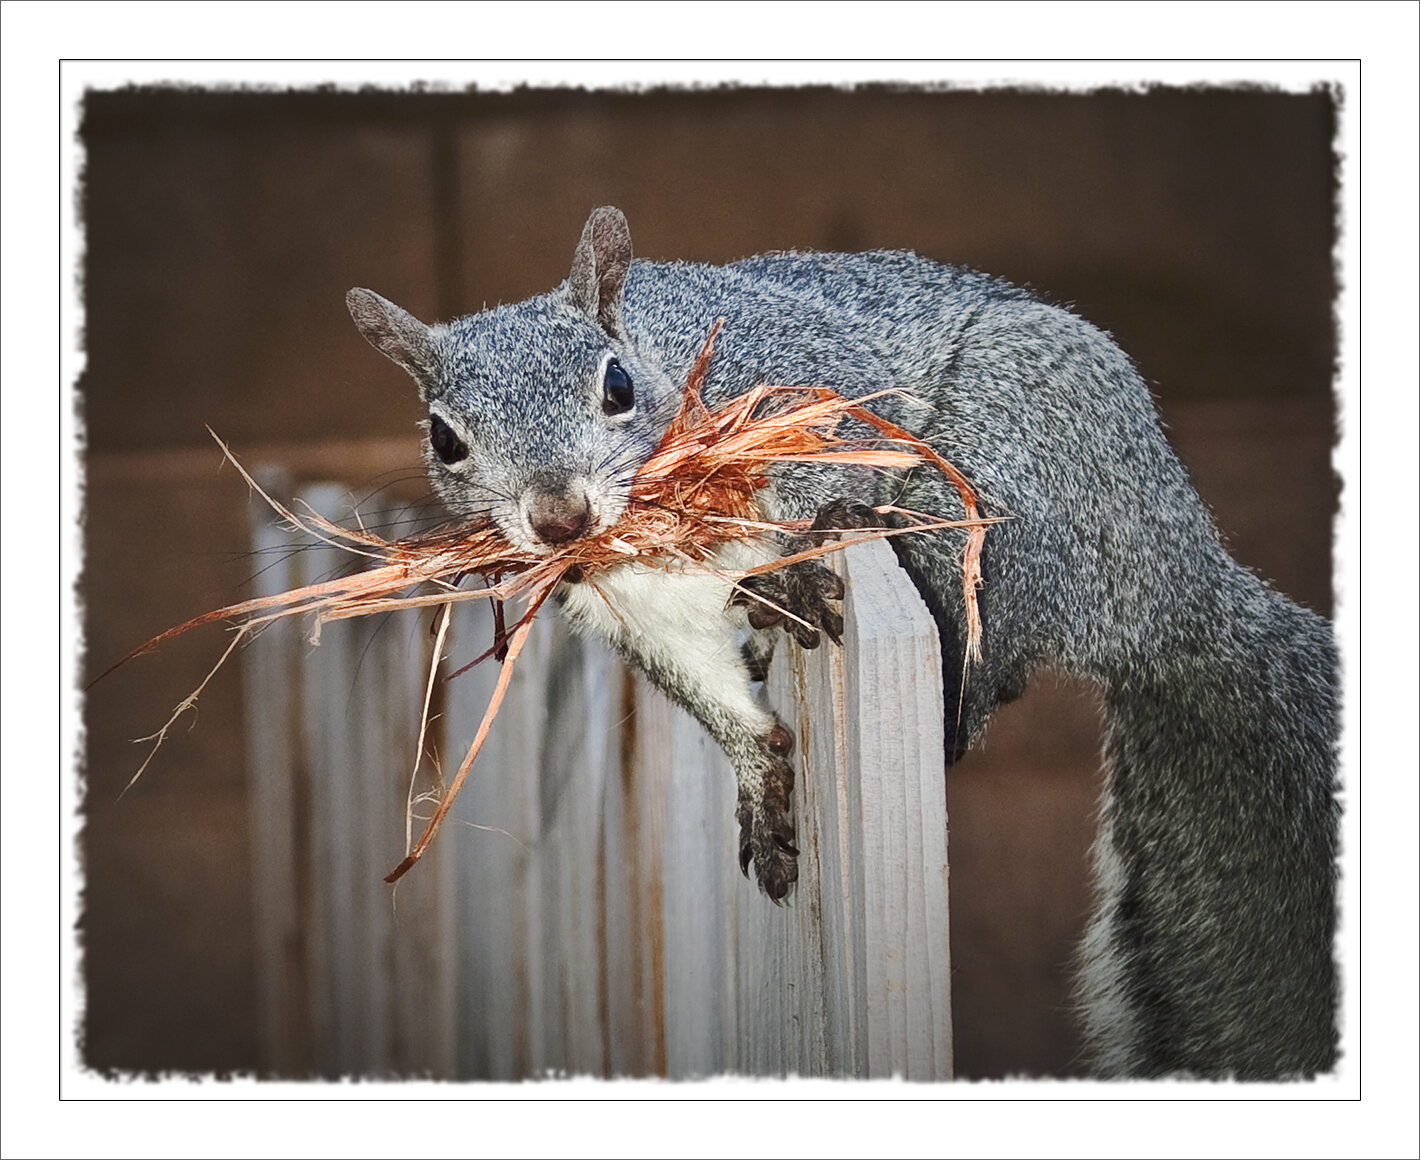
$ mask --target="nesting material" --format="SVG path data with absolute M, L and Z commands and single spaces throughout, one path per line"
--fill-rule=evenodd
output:
M 732 581 L 838 550 L 861 540 L 945 528 L 968 529 L 963 558 L 963 593 L 968 629 L 967 658 L 979 659 L 982 629 L 977 600 L 981 550 L 990 520 L 982 517 L 967 478 L 928 445 L 866 407 L 877 395 L 848 401 L 830 389 L 761 386 L 710 412 L 700 394 L 721 323 L 717 321 L 687 377 L 681 406 L 660 445 L 633 478 L 627 508 L 613 528 L 544 553 L 517 550 L 488 519 L 390 542 L 361 528 L 343 528 L 315 514 L 297 515 L 265 493 L 218 439 L 223 451 L 246 480 L 293 529 L 369 559 L 370 566 L 356 574 L 216 609 L 161 633 L 117 663 L 152 650 L 168 638 L 215 621 L 234 622 L 235 638 L 200 686 L 176 708 L 133 780 L 148 766 L 171 725 L 188 709 L 241 639 L 279 618 L 313 614 L 312 640 L 326 621 L 490 597 L 522 606 L 517 620 L 481 659 L 496 653 L 502 661 L 500 675 L 477 733 L 418 841 L 407 843 L 407 856 L 385 880 L 393 883 L 423 855 L 458 794 L 486 738 L 537 612 L 569 571 L 581 582 L 596 585 L 598 574 L 634 559 L 711 569 Z M 888 506 L 877 509 L 900 526 L 860 529 L 744 571 L 723 571 L 711 562 L 718 548 L 731 541 L 805 531 L 807 521 L 766 521 L 757 503 L 773 464 L 785 462 L 852 464 L 885 470 L 903 470 L 927 463 L 943 473 L 958 490 L 966 513 L 963 520 L 944 520 Z M 881 433 L 881 439 L 847 441 L 836 433 L 844 418 L 855 419 Z M 432 667 L 442 660 L 447 615 L 441 617 Z M 488 586 L 463 590 L 458 586 L 470 574 L 484 577 Z

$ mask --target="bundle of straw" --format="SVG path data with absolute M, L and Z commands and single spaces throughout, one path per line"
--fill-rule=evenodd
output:
M 806 521 L 765 521 L 757 503 L 772 464 L 788 462 L 853 464 L 883 469 L 906 469 L 927 461 L 945 474 L 961 495 L 966 519 L 950 522 L 886 506 L 878 511 L 896 516 L 902 526 L 866 529 L 742 571 L 720 573 L 733 582 L 878 537 L 950 527 L 970 529 L 963 557 L 963 589 L 968 625 L 968 658 L 978 658 L 982 628 L 975 594 L 980 582 L 980 552 L 990 520 L 980 516 L 972 488 L 961 473 L 925 443 L 863 406 L 877 395 L 851 402 L 826 388 L 758 387 L 711 412 L 700 395 L 722 320 L 713 327 L 687 377 L 681 406 L 657 449 L 634 476 L 626 509 L 613 528 L 542 554 L 516 549 L 486 517 L 452 529 L 390 541 L 359 528 L 343 528 L 315 514 L 298 516 L 268 495 L 218 439 L 224 453 L 248 483 L 294 529 L 372 560 L 373 566 L 352 575 L 230 605 L 195 617 L 152 638 L 104 673 L 181 633 L 218 620 L 235 621 L 234 639 L 210 672 L 151 739 L 155 746 L 129 783 L 131 787 L 152 760 L 170 727 L 195 701 L 241 640 L 276 619 L 314 613 L 313 642 L 324 622 L 407 608 L 441 607 L 419 742 L 421 751 L 435 672 L 442 658 L 452 603 L 467 599 L 522 600 L 522 615 L 479 661 L 496 652 L 502 661 L 500 675 L 477 734 L 418 842 L 411 843 L 407 817 L 407 857 L 385 880 L 395 882 L 422 856 L 455 800 L 486 738 L 537 612 L 559 583 L 570 576 L 595 585 L 597 574 L 635 560 L 672 566 L 713 568 L 712 555 L 727 542 L 803 530 Z M 873 445 L 843 440 L 835 432 L 844 417 L 859 420 L 886 436 Z M 472 573 L 487 578 L 487 588 L 459 589 L 459 583 Z

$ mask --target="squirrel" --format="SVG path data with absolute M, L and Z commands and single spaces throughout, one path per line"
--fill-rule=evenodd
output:
M 1285 598 L 1232 558 L 1162 431 L 1152 396 L 1126 353 L 1090 322 L 999 279 L 904 252 L 763 254 L 722 266 L 634 260 L 626 217 L 605 206 L 587 220 L 566 281 L 546 295 L 430 326 L 366 288 L 350 290 L 346 303 L 362 336 L 414 378 L 429 415 L 425 452 L 434 489 L 453 515 L 487 514 L 515 546 L 547 551 L 615 525 L 636 469 L 650 456 L 678 407 L 687 373 L 715 320 L 725 320 L 703 388 L 711 408 L 761 384 L 828 386 L 847 398 L 899 387 L 872 407 L 928 443 L 963 471 L 987 506 L 1012 518 L 992 526 L 982 553 L 983 655 L 962 678 L 966 630 L 958 530 L 896 537 L 892 544 L 941 631 L 949 765 L 979 739 L 996 704 L 1019 696 L 1038 669 L 1080 675 L 1098 689 L 1104 706 L 1106 783 L 1093 859 L 1098 901 L 1081 948 L 1077 990 L 1093 1071 L 1102 1076 L 1288 1079 L 1330 1070 L 1336 1059 L 1337 652 L 1329 622 Z M 563 583 L 557 597 L 577 627 L 600 636 L 701 722 L 727 754 L 737 776 L 741 867 L 777 902 L 796 881 L 789 732 L 753 695 L 781 628 L 809 647 L 840 632 L 841 581 L 822 565 L 807 560 L 741 582 L 631 562 L 588 583 Z M 883 503 L 960 519 L 959 493 L 930 469 L 890 474 L 842 465 L 777 466 L 762 502 L 771 519 L 810 519 L 820 533 L 873 524 Z M 819 628 L 780 618 L 758 595 Z

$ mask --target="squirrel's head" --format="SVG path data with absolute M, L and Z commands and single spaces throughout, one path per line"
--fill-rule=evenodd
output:
M 352 289 L 345 300 L 357 326 L 368 342 L 412 375 L 429 410 L 426 456 L 432 481 L 446 506 L 456 514 L 490 514 L 509 541 L 524 550 L 544 550 L 612 527 L 625 507 L 632 476 L 653 450 L 678 406 L 680 394 L 649 353 L 641 350 L 626 331 L 621 311 L 632 255 L 629 231 L 621 211 L 603 206 L 587 220 L 567 281 L 552 293 L 431 327 L 370 290 Z

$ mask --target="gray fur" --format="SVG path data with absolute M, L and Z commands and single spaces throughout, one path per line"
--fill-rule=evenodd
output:
M 620 212 L 602 208 L 587 223 L 568 282 L 551 293 L 428 329 L 368 291 L 352 291 L 352 314 L 369 340 L 415 376 L 425 399 L 470 445 L 469 463 L 447 467 L 430 456 L 432 479 L 453 512 L 487 510 L 514 535 L 520 497 L 553 469 L 591 496 L 599 518 L 613 522 L 632 474 L 654 447 L 675 409 L 688 368 L 716 318 L 726 318 L 705 388 L 712 406 L 761 383 L 827 385 L 850 397 L 895 386 L 909 393 L 873 405 L 928 440 L 974 482 L 989 513 L 1014 516 L 989 532 L 983 557 L 984 660 L 970 671 L 956 729 L 964 628 L 957 533 L 900 537 L 894 544 L 942 630 L 949 747 L 955 759 L 978 739 L 998 701 L 1018 695 L 1037 669 L 1064 670 L 1095 682 L 1106 705 L 1107 789 L 1096 859 L 1101 898 L 1082 953 L 1081 1000 L 1096 1067 L 1101 1074 L 1284 1078 L 1331 1069 L 1336 1056 L 1334 967 L 1336 651 L 1328 623 L 1280 595 L 1232 559 L 1161 431 L 1150 394 L 1126 355 L 1099 329 L 1006 283 L 900 252 L 764 255 L 725 266 L 631 262 L 630 237 Z M 747 822 L 745 855 L 773 898 L 793 882 L 792 828 L 765 786 L 782 795 L 782 761 L 769 740 L 775 725 L 729 686 L 750 681 L 743 659 L 702 670 L 619 627 L 604 629 L 615 645 L 708 726 L 737 765 L 743 814 L 779 818 Z M 772 500 L 781 516 L 806 517 L 839 498 L 959 515 L 957 493 L 930 469 L 895 478 L 853 469 L 787 466 L 775 475 Z M 629 415 L 602 414 L 599 378 L 609 351 L 634 379 L 637 405 Z M 743 608 L 703 613 L 743 626 Z M 762 640 L 748 651 L 757 666 L 767 649 Z

